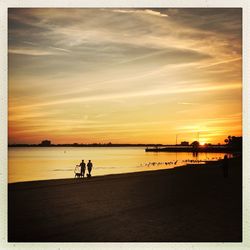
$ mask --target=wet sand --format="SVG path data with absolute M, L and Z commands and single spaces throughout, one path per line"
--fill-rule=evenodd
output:
M 8 242 L 15 242 L 242 242 L 242 162 L 240 158 L 236 158 L 229 161 L 229 177 L 224 179 L 222 170 L 218 162 L 201 166 L 194 165 L 167 170 L 150 171 L 146 172 L 95 177 L 88 179 L 71 179 L 40 181 L 9 184 L 8 201 Z

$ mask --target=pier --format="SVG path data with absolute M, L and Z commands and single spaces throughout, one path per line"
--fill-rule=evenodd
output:
M 158 147 L 147 147 L 145 150 L 145 152 L 226 152 L 234 152 L 236 151 L 234 147 L 231 147 L 227 145 L 200 145 L 196 147 L 195 147 L 192 145 L 182 146 L 184 145 L 164 145 L 166 146 Z

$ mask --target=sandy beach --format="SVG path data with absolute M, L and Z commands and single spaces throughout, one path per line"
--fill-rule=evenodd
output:
M 28 182 L 9 184 L 8 197 L 8 241 L 13 242 L 238 242 L 242 241 L 242 162 L 240 157 L 229 160 L 229 178 L 224 178 L 219 162 L 199 166 L 194 165 L 165 170 L 161 170 L 127 174 L 93 177 L 89 179 L 66 179 Z

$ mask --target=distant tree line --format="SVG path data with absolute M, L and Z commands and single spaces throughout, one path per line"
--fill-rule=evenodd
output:
M 50 140 L 44 140 L 39 144 L 12 144 L 8 146 L 13 147 L 157 147 L 170 146 L 172 145 L 161 144 L 127 144 L 129 143 L 123 144 L 117 144 L 109 142 L 110 143 L 95 143 L 85 144 L 81 143 L 65 144 L 52 144 Z M 203 146 L 208 147 L 220 147 L 218 146 L 224 147 L 232 151 L 241 151 L 242 149 L 242 137 L 233 136 L 229 136 L 224 140 L 225 144 L 224 145 L 206 144 Z M 199 141 L 195 141 L 190 144 L 190 146 L 194 149 L 192 150 L 197 150 L 201 149 Z M 183 145 L 181 144 L 179 145 L 173 145 L 177 147 Z M 188 147 L 188 142 L 185 142 L 187 145 Z
M 229 137 L 223 141 L 227 144 L 227 146 L 232 148 L 235 149 L 242 149 L 242 137 L 231 136 L 227 136 Z

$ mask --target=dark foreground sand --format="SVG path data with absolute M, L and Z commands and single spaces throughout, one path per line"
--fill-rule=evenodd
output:
M 205 242 L 242 242 L 242 163 L 240 158 L 230 160 L 229 178 L 223 178 L 222 169 L 214 164 L 203 166 L 182 167 L 177 169 L 98 177 L 83 180 L 75 179 L 43 181 L 9 184 L 8 223 L 8 238 L 10 242 Z

